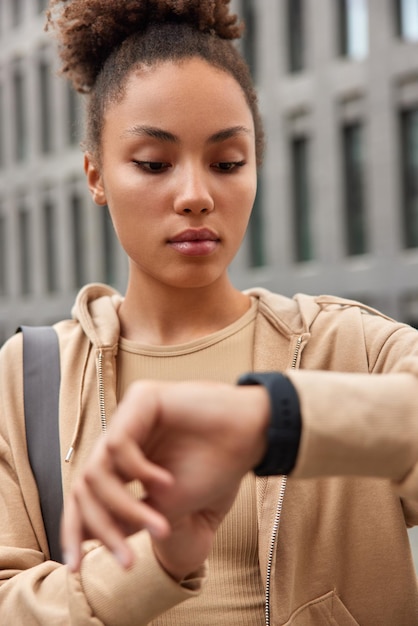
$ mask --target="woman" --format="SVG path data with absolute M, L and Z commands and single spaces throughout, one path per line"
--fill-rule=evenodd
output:
M 256 192 L 256 169 L 262 158 L 263 138 L 257 104 L 248 69 L 230 40 L 240 35 L 235 17 L 228 14 L 228 1 L 51 0 L 50 24 L 58 31 L 63 69 L 78 90 L 87 93 L 85 172 L 94 203 L 109 206 L 116 233 L 129 258 L 129 280 L 124 298 L 103 285 L 86 286 L 77 297 L 72 320 L 55 325 L 59 336 L 62 372 L 60 418 L 63 487 L 69 521 L 64 534 L 70 568 L 49 560 L 46 537 L 24 444 L 21 339 L 12 338 L 1 352 L 1 551 L 0 619 L 3 624 L 244 624 L 417 624 L 418 594 L 405 525 L 418 522 L 416 465 L 418 458 L 416 385 L 418 337 L 415 331 L 354 303 L 330 297 L 288 299 L 259 289 L 241 293 L 230 282 L 227 269 L 244 236 Z M 288 459 L 269 470 L 264 459 L 270 404 L 278 388 L 278 396 L 292 402 L 288 427 L 297 433 Z M 146 379 L 208 383 L 141 383 L 128 394 L 106 438 L 91 452 L 131 382 Z M 262 382 L 266 387 L 232 385 L 245 371 L 285 371 L 270 384 L 266 378 L 246 379 L 242 382 Z M 101 537 L 128 569 L 118 567 L 108 550 L 96 541 L 84 544 L 81 565 L 75 543 L 78 537 Z M 249 469 L 258 466 L 258 474 L 291 471 L 289 482 L 282 476 L 258 477 Z M 148 497 L 137 503 L 140 494 L 139 477 Z M 202 441 L 206 446 L 206 466 L 202 461 Z M 203 486 L 203 468 L 209 481 Z

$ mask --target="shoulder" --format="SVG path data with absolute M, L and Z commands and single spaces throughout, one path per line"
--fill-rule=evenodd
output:
M 292 334 L 300 334 L 309 333 L 320 328 L 322 324 L 331 325 L 337 331 L 341 325 L 347 329 L 346 323 L 350 326 L 350 318 L 355 326 L 361 325 L 361 315 L 367 315 L 393 322 L 386 316 L 360 302 L 330 295 L 311 295 L 297 292 L 292 298 L 261 288 L 247 290 L 246 294 L 259 299 L 259 312 L 272 322 L 276 322 L 279 326 L 284 327 Z
M 0 373 L 3 381 L 3 376 L 7 373 L 11 373 L 18 368 L 21 368 L 23 355 L 23 342 L 22 333 L 19 332 L 11 336 L 2 346 L 0 352 Z
M 9 338 L 0 350 L 0 438 L 7 439 L 11 436 L 10 432 L 17 433 L 17 437 L 24 435 L 23 424 L 23 363 L 22 334 L 18 333 Z
M 334 316 L 338 318 L 351 316 L 358 319 L 367 318 L 366 322 L 377 323 L 383 321 L 393 326 L 399 323 L 380 311 L 362 302 L 333 295 L 311 295 L 303 293 L 297 293 L 292 298 L 261 288 L 254 288 L 245 292 L 252 296 L 258 298 L 262 309 L 268 309 L 277 316 L 292 319 L 292 317 L 302 317 L 309 328 L 324 313 L 328 320 Z
M 263 289 L 256 289 L 246 292 L 259 299 L 260 324 L 276 331 L 289 337 L 303 337 L 304 353 L 312 367 L 320 369 L 329 369 L 331 363 L 338 361 L 338 369 L 360 368 L 365 371 L 386 371 L 394 368 L 403 356 L 418 354 L 418 332 L 406 324 L 398 322 L 379 311 L 361 302 L 330 295 L 315 296 L 304 294 L 296 294 L 292 299 Z M 272 341 L 273 333 L 269 332 L 268 338 Z

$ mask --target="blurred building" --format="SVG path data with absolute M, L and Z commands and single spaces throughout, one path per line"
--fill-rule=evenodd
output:
M 269 145 L 261 178 L 260 197 L 245 256 L 239 268 L 237 284 L 257 283 L 290 294 L 299 291 L 310 293 L 333 293 L 365 301 L 396 317 L 416 324 L 418 320 L 418 0 L 267 0 L 252 2 L 245 0 L 242 4 L 250 26 L 245 49 L 259 87 Z
M 363 300 L 395 317 L 418 325 L 418 0 L 233 0 L 232 5 L 248 22 L 242 46 L 258 85 L 268 144 L 264 166 L 260 172 L 258 195 L 246 242 L 230 270 L 237 287 L 260 285 L 290 295 L 301 290 L 308 293 L 332 293 Z M 21 323 L 49 323 L 69 315 L 76 291 L 85 282 L 104 281 L 124 290 L 128 266 L 113 233 L 107 210 L 93 206 L 85 185 L 80 148 L 82 105 L 65 81 L 56 77 L 57 62 L 53 42 L 43 31 L 46 0 L 0 0 L 0 342 Z
M 0 344 L 20 323 L 33 324 L 50 323 L 69 316 L 76 292 L 85 282 L 102 281 L 123 287 L 126 274 L 126 261 L 117 244 L 107 211 L 92 204 L 87 190 L 83 169 L 83 157 L 80 145 L 82 134 L 82 102 L 65 80 L 57 76 L 57 62 L 54 38 L 44 32 L 46 0 L 0 0 Z

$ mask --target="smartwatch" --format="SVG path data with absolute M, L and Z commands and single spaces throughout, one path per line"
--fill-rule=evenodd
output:
M 267 389 L 270 398 L 271 412 L 270 424 L 267 431 L 267 448 L 264 456 L 260 463 L 253 470 L 257 476 L 264 476 L 286 474 L 290 473 L 295 464 L 299 447 L 301 432 L 301 420 L 299 400 L 295 387 L 285 375 L 277 372 L 254 372 L 242 375 L 238 380 L 238 385 L 262 385 Z

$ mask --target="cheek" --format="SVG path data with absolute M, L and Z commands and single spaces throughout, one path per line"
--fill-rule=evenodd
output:
M 151 219 L 152 215 L 156 216 L 161 207 L 166 206 L 168 197 L 167 191 L 163 185 L 159 184 L 157 180 L 145 180 L 133 173 L 128 174 L 124 173 L 114 181 L 115 184 L 109 186 L 108 195 L 109 207 L 111 203 L 114 211 L 130 219 L 136 216 L 140 216 L 145 219 Z
M 143 197 L 143 194 L 122 194 L 117 200 L 113 198 L 116 203 L 109 207 L 112 219 L 117 236 L 122 246 L 129 255 L 139 251 L 151 250 L 157 245 L 159 245 L 162 239 L 161 222 L 161 216 L 159 216 L 154 202 L 151 202 L 148 196 Z
M 238 248 L 241 244 L 244 238 L 251 215 L 254 197 L 247 194 L 242 200 L 242 201 L 235 204 L 234 209 L 229 216 L 229 230 L 231 239 L 234 243 L 233 245 Z
M 240 197 L 241 202 L 240 203 L 243 210 L 243 219 L 249 220 L 253 207 L 255 201 L 257 188 L 256 179 L 252 180 L 249 180 L 246 188 L 242 190 Z

